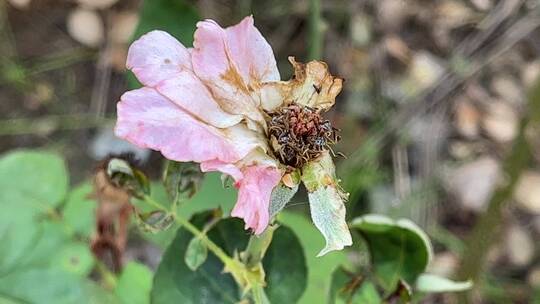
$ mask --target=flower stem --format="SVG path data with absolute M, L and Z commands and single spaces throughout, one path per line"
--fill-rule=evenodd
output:
M 320 0 L 310 0 L 309 13 L 309 39 L 308 43 L 309 47 L 309 60 L 317 60 L 321 59 L 323 46 L 322 28 L 321 15 L 321 4 Z
M 249 269 L 254 267 L 258 265 L 262 260 L 272 240 L 273 234 L 278 226 L 276 225 L 274 226 L 268 226 L 266 230 L 259 236 L 253 235 L 250 238 L 247 246 L 245 251 L 241 255 L 243 261 Z
M 201 231 L 195 226 L 186 219 L 182 217 L 175 213 L 175 220 L 178 224 L 182 226 L 195 236 L 201 239 L 201 240 L 206 247 L 227 266 L 237 264 L 237 262 L 226 254 L 222 249 L 206 236 L 206 234 Z M 152 206 L 162 211 L 169 212 L 169 210 L 146 194 L 143 198 L 143 201 Z
M 246 250 L 241 255 L 241 260 L 229 256 L 217 245 L 207 237 L 206 232 L 200 230 L 186 219 L 179 215 L 175 214 L 175 221 L 182 226 L 196 237 L 200 239 L 205 246 L 218 258 L 220 259 L 225 266 L 224 271 L 230 273 L 240 288 L 246 292 L 250 291 L 253 300 L 257 304 L 267 304 L 269 303 L 263 287 L 265 285 L 264 280 L 264 271 L 262 267 L 261 261 L 271 242 L 274 230 L 279 226 L 270 226 L 259 236 L 252 236 L 249 241 Z M 148 195 L 144 195 L 142 198 L 144 202 L 153 207 L 165 212 L 172 212 L 156 201 Z
M 117 279 L 114 273 L 112 273 L 102 261 L 96 260 L 96 268 L 99 273 L 101 276 L 102 283 L 104 287 L 108 290 L 114 290 L 117 284 Z

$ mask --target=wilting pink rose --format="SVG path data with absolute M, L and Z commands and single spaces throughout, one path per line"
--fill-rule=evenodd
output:
M 305 105 L 327 108 L 333 104 L 335 97 L 341 89 L 341 80 L 330 75 L 324 62 L 313 62 L 305 65 L 290 59 L 296 70 L 296 79 L 281 82 L 272 49 L 253 23 L 253 19 L 250 15 L 236 25 L 224 29 L 212 20 L 199 21 L 194 37 L 194 48 L 187 48 L 165 31 L 153 31 L 143 36 L 132 44 L 128 52 L 127 66 L 145 87 L 124 93 L 118 105 L 118 118 L 115 130 L 116 135 L 137 145 L 159 151 L 168 159 L 183 162 L 191 161 L 200 163 L 202 171 L 218 171 L 232 176 L 239 191 L 237 203 L 232 212 L 232 216 L 244 218 L 247 228 L 251 228 L 257 234 L 262 233 L 269 223 L 269 203 L 272 190 L 280 181 L 286 170 L 275 155 L 268 138 L 268 113 L 284 105 L 303 100 Z

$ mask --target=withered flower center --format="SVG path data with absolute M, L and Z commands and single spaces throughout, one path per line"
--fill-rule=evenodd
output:
M 332 150 L 331 146 L 338 142 L 340 138 L 338 134 L 339 129 L 333 128 L 329 120 L 323 120 L 319 110 L 294 104 L 283 107 L 273 112 L 268 113 L 269 117 L 267 122 L 268 126 L 268 135 L 271 147 L 275 155 L 284 164 L 296 168 L 300 168 L 309 161 L 316 158 L 325 150 Z

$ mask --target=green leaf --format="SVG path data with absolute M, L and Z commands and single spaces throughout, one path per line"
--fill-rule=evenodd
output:
M 202 183 L 201 188 L 194 196 L 178 206 L 177 213 L 185 218 L 189 218 L 194 214 L 218 208 L 220 208 L 226 215 L 230 213 L 236 201 L 236 190 L 233 188 L 223 188 L 221 183 L 220 174 L 216 173 L 207 173 Z M 174 238 L 176 233 L 176 225 L 174 222 L 171 228 L 156 234 L 149 232 L 142 231 L 142 236 L 164 249 L 165 249 Z M 154 183 L 152 186 L 152 191 L 151 195 L 153 199 L 162 204 L 169 209 L 171 208 L 167 193 L 162 183 Z M 150 212 L 154 209 L 142 201 L 132 200 L 139 210 L 146 212 Z
M 186 264 L 193 272 L 206 261 L 208 254 L 208 250 L 206 246 L 202 243 L 201 238 L 193 237 L 191 241 L 189 242 L 184 259 Z
M 321 300 L 326 298 L 330 285 L 330 280 L 328 279 L 332 274 L 335 268 L 339 265 L 343 265 L 349 263 L 344 252 L 338 252 L 320 257 L 316 257 L 317 253 L 324 244 L 325 240 L 310 220 L 302 214 L 288 211 L 280 212 L 278 217 L 279 223 L 285 225 L 291 229 L 296 235 L 301 236 L 299 239 L 307 260 L 308 275 L 307 280 L 307 285 L 306 289 L 298 303 L 303 304 L 319 303 Z
M 370 282 L 364 282 L 358 291 L 354 294 L 352 299 L 352 303 L 365 304 L 381 304 L 382 300 L 374 284 Z
M 423 273 L 417 279 L 415 284 L 416 290 L 421 292 L 428 293 L 454 292 L 464 291 L 470 289 L 473 285 L 471 281 L 464 281 L 458 282 L 442 277 L 433 274 Z
M 38 220 L 49 217 L 55 213 L 55 209 L 63 200 L 67 191 L 68 178 L 63 159 L 52 153 L 21 150 L 4 154 L 0 159 L 0 206 L 1 210 L 0 215 L 0 270 L 14 266 L 18 260 L 32 251 L 43 230 L 41 226 L 34 223 Z
M 8 230 L 6 234 L 0 235 L 1 242 L 0 249 L 0 297 L 11 299 L 18 303 L 73 303 L 78 302 L 91 303 L 91 298 L 86 287 L 88 281 L 84 276 L 90 272 L 93 259 L 85 245 L 72 243 L 65 228 L 61 223 L 43 220 L 39 221 L 28 221 L 24 231 L 20 233 L 12 233 Z M 15 239 L 22 241 L 26 245 L 21 248 L 15 247 L 20 244 L 11 241 Z
M 338 268 L 332 275 L 332 282 L 329 295 L 329 304 L 343 304 L 347 303 L 370 304 L 379 304 L 383 302 L 373 282 L 365 281 L 365 277 L 348 272 L 342 268 Z
M 94 258 L 89 248 L 89 245 L 85 243 L 77 243 L 73 242 L 65 245 L 57 252 L 53 259 L 53 265 L 65 270 L 70 273 L 76 274 L 82 277 L 85 277 L 90 274 L 94 266 Z
M 344 270 L 341 266 L 332 273 L 331 279 L 331 283 L 328 298 L 328 304 L 343 304 L 348 303 L 352 295 L 351 293 L 352 291 L 347 289 L 348 284 L 351 282 L 351 275 Z
M 129 262 L 124 268 L 119 278 L 116 286 L 114 292 L 122 304 L 150 304 L 150 293 L 152 286 L 152 273 L 147 266 L 134 262 Z
M 200 171 L 199 164 L 188 162 L 189 163 L 177 162 L 168 160 L 166 168 L 164 172 L 163 183 L 164 181 L 165 188 L 169 196 L 169 201 L 177 201 L 191 197 L 200 189 L 204 176 L 203 172 Z
M 175 214 L 167 212 L 161 210 L 158 210 L 145 213 L 136 213 L 136 219 L 137 223 L 142 230 L 146 232 L 155 233 L 161 232 L 166 230 L 170 228 L 173 224 L 175 220 Z
M 182 260 L 192 236 L 186 229 L 179 228 L 175 238 L 165 252 L 155 275 L 153 287 L 151 293 L 151 303 L 156 304 L 179 303 L 191 304 L 200 303 L 235 303 L 239 301 L 236 285 L 232 277 L 228 274 L 222 273 L 223 266 L 217 258 L 211 254 L 203 265 L 199 267 L 196 271 L 192 271 Z M 246 240 L 241 223 L 237 221 L 231 223 L 228 230 L 223 222 L 219 224 L 208 233 L 209 237 L 220 246 L 225 247 L 226 242 L 220 232 L 230 236 L 227 249 L 240 251 L 246 245 Z M 202 215 L 197 217 L 193 221 L 197 226 L 201 227 L 205 219 Z
M 385 216 L 372 214 L 363 216 L 352 221 L 351 227 L 358 229 L 366 242 L 370 253 L 371 261 L 375 274 L 379 280 L 381 285 L 388 291 L 394 291 L 400 279 L 404 280 L 408 283 L 415 282 L 416 279 L 425 269 L 432 257 L 432 246 L 426 234 L 415 224 L 409 220 L 405 219 L 400 219 L 395 221 Z
M 296 303 L 303 293 L 307 285 L 307 268 L 303 250 L 298 238 L 291 229 L 285 226 L 280 226 L 274 233 L 273 239 L 263 259 L 263 264 L 266 275 L 266 279 L 267 285 L 265 289 L 266 294 L 271 303 Z
M 67 171 L 63 160 L 58 155 L 51 153 L 25 150 L 21 150 L 4 154 L 0 160 L 0 188 L 4 194 L 8 193 L 11 195 L 17 194 L 33 199 L 29 203 L 19 202 L 19 204 L 26 204 L 19 207 L 22 208 L 33 208 L 43 211 L 47 211 L 59 205 L 62 201 L 67 193 L 68 181 Z
M 96 201 L 90 198 L 94 187 L 89 183 L 83 183 L 71 191 L 68 196 L 67 201 L 62 211 L 64 220 L 69 227 L 76 233 L 89 239 L 95 230 L 95 210 L 97 207 Z
M 63 216 L 56 211 L 65 198 L 68 184 L 68 176 L 63 160 L 55 154 L 45 152 L 21 150 L 8 153 L 0 157 L 0 194 L 0 250 L 0 303 L 6 299 L 12 303 L 114 303 L 110 296 L 103 290 L 85 278 L 92 266 L 94 260 L 85 244 L 76 243 L 71 239 L 76 228 L 72 227 L 69 221 L 63 221 Z M 82 202 L 82 194 L 77 200 Z
M 3 297 L 14 300 L 17 303 L 53 303 L 58 304 L 83 303 L 87 302 L 88 296 L 84 283 L 78 275 L 73 273 L 69 273 L 57 268 L 33 266 L 35 267 L 27 267 L 18 269 L 6 274 L 2 274 L 0 281 L 0 298 Z
M 240 299 L 240 293 L 233 279 L 229 274 L 223 273 L 224 266 L 211 252 L 204 263 L 193 272 L 181 259 L 184 255 L 193 236 L 183 228 L 179 228 L 176 237 L 165 253 L 154 279 L 154 284 L 151 295 L 153 304 L 178 303 L 237 303 Z M 305 289 L 306 279 L 306 271 L 304 255 L 299 241 L 290 229 L 286 227 L 279 227 L 274 234 L 274 241 L 270 246 L 263 261 L 267 283 L 265 291 L 271 303 L 292 303 L 296 302 Z M 244 229 L 242 221 L 235 219 L 227 219 L 221 221 L 208 232 L 208 237 L 232 256 L 234 252 L 241 252 L 247 246 L 248 236 Z M 196 217 L 193 222 L 199 227 L 203 226 L 205 217 L 201 215 Z

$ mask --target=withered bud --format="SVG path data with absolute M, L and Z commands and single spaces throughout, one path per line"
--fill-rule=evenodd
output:
M 126 246 L 127 238 L 127 230 L 129 226 L 130 216 L 133 211 L 133 207 L 130 202 L 131 197 L 135 195 L 141 195 L 145 192 L 144 188 L 148 187 L 146 177 L 137 169 L 131 166 L 132 162 L 128 157 L 121 158 L 117 156 L 111 156 L 100 163 L 96 170 L 94 177 L 94 196 L 98 203 L 96 214 L 96 230 L 92 239 L 91 248 L 95 256 L 111 267 L 115 271 L 120 271 L 122 266 L 122 257 Z
M 198 190 L 203 180 L 204 174 L 200 170 L 198 164 L 190 162 L 177 162 L 168 160 L 163 175 L 163 181 L 168 194 L 171 200 L 175 201 L 184 198 L 191 198 Z
M 321 115 L 319 110 L 299 105 L 293 104 L 269 113 L 268 126 L 268 130 L 270 143 L 275 155 L 279 158 L 282 163 L 295 168 L 301 168 L 308 162 L 318 157 L 323 151 L 332 150 L 330 147 L 339 141 L 338 129 L 334 128 L 328 120 L 324 120 Z
M 122 155 L 116 155 L 110 156 L 103 161 L 98 168 L 97 173 L 103 171 L 108 179 L 108 182 L 114 187 L 123 189 L 131 195 L 139 198 L 150 192 L 150 187 L 148 179 L 142 171 L 138 169 L 137 163 L 133 158 L 131 154 L 124 154 Z

